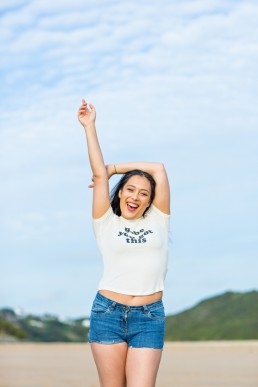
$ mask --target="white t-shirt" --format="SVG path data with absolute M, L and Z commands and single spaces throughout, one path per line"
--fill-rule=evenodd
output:
M 107 211 L 101 218 L 93 219 L 93 227 L 97 242 L 102 256 L 104 269 L 103 274 L 98 286 L 98 290 L 104 289 L 124 294 L 133 295 L 148 295 L 164 289 L 164 282 L 167 271 L 168 255 L 168 245 L 169 223 L 170 216 L 162 212 L 152 204 L 150 208 L 143 217 L 132 220 L 128 220 L 120 216 L 115 215 L 111 207 Z

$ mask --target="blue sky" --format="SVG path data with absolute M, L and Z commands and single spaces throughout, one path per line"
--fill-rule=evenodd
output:
M 1 273 L 0 306 L 21 307 L 25 312 L 38 313 L 48 312 L 71 317 L 88 315 L 101 273 L 101 260 L 93 235 L 91 223 L 91 190 L 87 188 L 91 178 L 83 129 L 77 121 L 77 110 L 83 97 L 95 105 L 97 112 L 97 127 L 106 163 L 140 160 L 164 162 L 170 179 L 172 203 L 170 257 L 164 299 L 167 313 L 175 313 L 191 306 L 203 299 L 228 290 L 243 291 L 258 289 L 257 228 L 257 197 L 258 81 L 257 74 L 258 52 L 258 5 L 256 1 L 206 0 L 121 2 L 117 1 L 48 1 L 2 0 L 0 7 L 0 37 L 1 129 L 0 133 L 1 171 Z

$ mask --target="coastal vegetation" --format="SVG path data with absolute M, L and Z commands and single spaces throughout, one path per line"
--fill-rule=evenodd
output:
M 166 319 L 166 328 L 165 341 L 172 341 L 218 340 L 253 340 L 258 339 L 258 291 L 254 291 L 247 292 L 233 292 L 229 291 L 222 294 L 201 301 L 192 307 L 179 313 L 172 315 L 168 315 Z M 4 308 L 0 310 L 0 341 L 4 342 L 8 341 L 41 342 L 86 342 L 89 329 L 89 317 L 84 317 L 62 321 L 55 315 L 46 314 L 42 316 L 38 316 L 30 314 L 25 315 L 10 308 Z

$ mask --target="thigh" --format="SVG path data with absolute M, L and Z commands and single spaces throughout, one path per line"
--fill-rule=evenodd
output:
M 90 344 L 92 352 L 97 368 L 101 387 L 123 387 L 126 385 L 125 380 L 125 367 L 128 347 L 126 343 L 108 344 L 100 344 L 94 342 Z
M 129 347 L 128 349 L 126 363 L 126 373 L 127 387 L 155 387 L 156 378 L 162 354 L 162 349 L 146 348 L 137 348 Z

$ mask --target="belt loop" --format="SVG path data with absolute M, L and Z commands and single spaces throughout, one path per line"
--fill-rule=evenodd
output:
M 114 301 L 113 301 L 109 308 L 111 309 L 109 310 L 114 310 L 116 306 L 116 302 Z
M 143 305 L 144 311 L 144 313 L 148 313 L 149 311 L 147 306 L 145 305 Z

